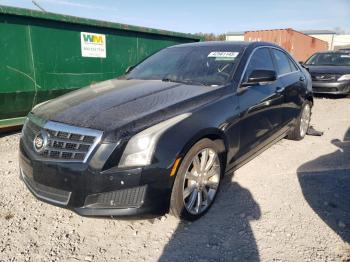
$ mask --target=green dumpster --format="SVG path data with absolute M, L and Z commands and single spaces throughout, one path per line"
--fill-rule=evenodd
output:
M 27 113 L 37 104 L 75 89 L 100 81 L 117 77 L 123 74 L 128 66 L 135 64 L 157 51 L 168 46 L 184 43 L 200 41 L 199 37 L 193 35 L 114 23 L 87 19 L 11 7 L 0 6 L 0 128 L 22 124 Z

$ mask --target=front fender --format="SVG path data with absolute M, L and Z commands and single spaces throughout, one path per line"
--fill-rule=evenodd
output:
M 161 137 L 158 142 L 154 156 L 154 164 L 160 168 L 164 168 L 170 171 L 174 162 L 178 157 L 183 158 L 188 151 L 195 143 L 203 138 L 209 138 L 213 140 L 219 139 L 223 141 L 222 146 L 222 152 L 226 151 L 233 139 L 240 139 L 237 137 L 233 138 L 229 138 L 225 129 L 228 125 L 228 123 L 236 113 L 234 105 L 237 99 L 237 97 L 233 95 L 224 98 L 213 104 L 194 112 L 187 118 L 167 130 Z

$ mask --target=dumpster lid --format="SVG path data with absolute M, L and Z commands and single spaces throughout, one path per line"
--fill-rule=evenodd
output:
M 29 9 L 0 5 L 0 14 L 6 14 L 27 17 L 47 20 L 58 21 L 60 22 L 76 24 L 92 26 L 127 31 L 139 32 L 144 33 L 160 35 L 178 37 L 182 38 L 195 40 L 200 41 L 201 37 L 191 34 L 170 31 L 164 30 L 138 26 L 119 23 L 110 22 L 106 21 L 91 19 L 60 14 L 49 12 L 45 12 Z

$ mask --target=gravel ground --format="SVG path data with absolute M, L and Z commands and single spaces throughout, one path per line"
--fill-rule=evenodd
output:
M 312 125 L 317 129 L 326 132 L 322 137 L 307 136 L 304 140 L 298 142 L 283 140 L 272 147 L 231 175 L 226 176 L 217 200 L 208 214 L 197 222 L 189 223 L 182 222 L 168 215 L 150 220 L 135 219 L 129 220 L 84 218 L 70 211 L 43 203 L 33 197 L 18 178 L 18 162 L 17 151 L 19 134 L 3 135 L 0 139 L 0 261 L 204 261 L 350 261 L 350 99 L 316 99 L 313 111 Z

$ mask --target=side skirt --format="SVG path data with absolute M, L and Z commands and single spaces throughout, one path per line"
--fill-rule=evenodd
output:
M 228 170 L 225 171 L 225 175 L 230 173 L 238 169 L 256 157 L 276 143 L 282 139 L 286 136 L 289 130 L 288 128 L 288 130 L 284 132 L 276 138 L 270 142 L 263 146 L 255 152 L 249 156 L 247 158 L 246 156 L 250 154 L 248 153 L 237 160 L 237 162 L 233 167 Z

